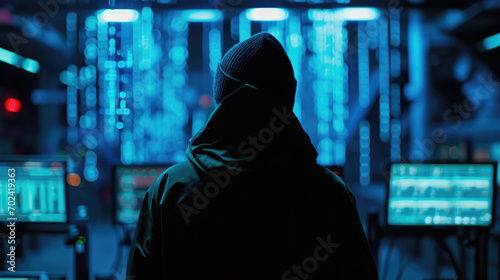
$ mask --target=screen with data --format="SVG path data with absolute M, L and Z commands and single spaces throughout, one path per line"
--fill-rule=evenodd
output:
M 495 164 L 392 164 L 390 170 L 390 175 L 388 195 L 387 224 L 394 226 L 487 226 L 491 225 L 493 217 L 494 181 Z
M 150 186 L 154 183 L 158 176 L 172 165 L 120 165 L 115 167 L 115 195 L 116 222 L 124 224 L 135 224 L 137 221 L 143 200 L 146 192 Z
M 29 162 L 0 162 L 0 219 L 4 222 L 10 221 L 27 222 L 63 223 L 67 222 L 66 188 L 65 179 L 65 168 L 62 162 L 39 162 L 31 161 Z

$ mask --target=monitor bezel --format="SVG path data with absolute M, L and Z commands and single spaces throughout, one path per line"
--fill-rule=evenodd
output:
M 138 167 L 149 168 L 166 167 L 162 173 L 158 174 L 157 178 L 163 174 L 166 170 L 176 164 L 174 163 L 152 163 L 150 164 L 116 164 L 112 165 L 112 185 L 111 189 L 112 201 L 112 213 L 111 213 L 113 225 L 123 225 L 121 226 L 131 225 L 135 226 L 137 223 L 128 223 L 120 221 L 117 216 L 118 203 L 117 202 L 118 180 L 116 170 L 117 172 L 117 168 L 125 167 L 134 168 Z
M 497 162 L 450 162 L 428 161 L 424 162 L 400 162 L 390 163 L 387 168 L 388 176 L 386 182 L 386 193 L 385 202 L 385 218 L 384 220 L 386 229 L 387 228 L 396 230 L 400 229 L 405 230 L 414 230 L 419 231 L 427 229 L 442 230 L 461 228 L 490 228 L 494 226 L 496 218 L 496 206 L 497 186 L 496 182 L 497 168 Z M 493 182 L 492 207 L 492 216 L 491 221 L 489 225 L 392 225 L 388 223 L 389 207 L 389 199 L 391 176 L 391 172 L 392 166 L 398 164 L 430 164 L 463 165 L 493 165 Z
M 63 178 L 64 184 L 64 200 L 66 212 L 66 222 L 42 221 L 16 221 L 16 227 L 19 227 L 23 231 L 30 232 L 34 231 L 41 232 L 62 232 L 67 231 L 67 226 L 71 223 L 70 219 L 71 215 L 70 214 L 69 187 L 67 180 L 68 171 L 67 168 L 67 160 L 66 156 L 46 155 L 12 155 L 8 156 L 0 156 L 0 162 L 5 162 L 24 163 L 31 162 L 54 163 L 58 163 L 62 165 L 64 172 Z M 1 223 L 5 225 L 11 221 L 1 221 Z

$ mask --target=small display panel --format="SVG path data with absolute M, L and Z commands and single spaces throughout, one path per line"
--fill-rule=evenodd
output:
M 115 214 L 117 223 L 130 224 L 136 224 L 140 212 L 143 199 L 147 190 L 164 171 L 172 165 L 121 165 L 119 166 L 115 166 L 115 192 L 114 196 L 116 213 Z
M 387 224 L 394 226 L 488 226 L 492 223 L 494 191 L 495 164 L 391 164 L 387 210 Z
M 0 221 L 5 222 L 9 221 L 26 222 L 55 223 L 67 223 L 67 218 L 65 168 L 62 162 L 22 161 L 16 162 L 0 162 Z

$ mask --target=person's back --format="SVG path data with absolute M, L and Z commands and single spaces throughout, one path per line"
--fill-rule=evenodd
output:
M 127 274 L 137 279 L 377 279 L 377 272 L 357 213 L 353 195 L 340 178 L 316 163 L 317 153 L 292 111 L 295 82 L 289 60 L 278 41 L 269 34 L 260 33 L 230 49 L 219 66 L 214 91 L 215 99 L 219 104 L 205 125 L 190 141 L 187 153 L 188 160 L 172 167 L 162 174 L 149 190 L 144 201 L 130 253 Z M 257 66 L 263 67 L 257 72 L 251 70 Z

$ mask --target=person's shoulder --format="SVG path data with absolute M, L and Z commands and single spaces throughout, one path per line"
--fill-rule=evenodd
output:
M 171 166 L 158 176 L 155 182 L 152 187 L 152 191 L 157 195 L 161 195 L 167 192 L 171 192 L 175 189 L 183 188 L 186 186 L 192 185 L 198 183 L 200 179 L 199 175 L 194 166 L 187 160 L 182 162 L 175 164 Z
M 331 191 L 335 192 L 343 196 L 347 196 L 352 203 L 354 203 L 354 194 L 344 181 L 344 180 L 330 170 L 325 167 L 321 165 L 317 164 L 313 169 L 314 175 L 317 178 L 321 178 L 323 185 Z

